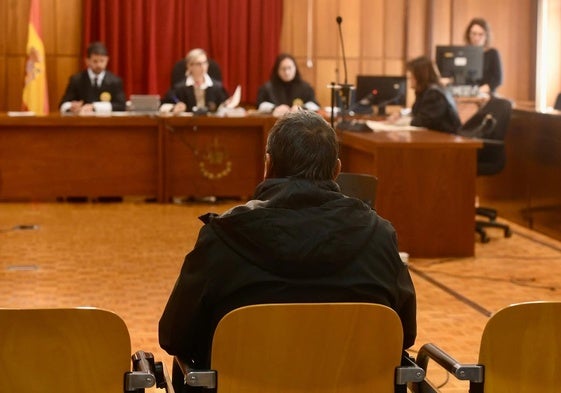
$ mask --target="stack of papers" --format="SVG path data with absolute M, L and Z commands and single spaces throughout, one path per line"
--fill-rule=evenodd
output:
M 381 121 L 377 121 L 367 120 L 366 125 L 375 132 L 388 131 L 414 131 L 427 130 L 423 127 L 417 127 L 409 125 L 403 124 L 399 124 L 389 123 Z

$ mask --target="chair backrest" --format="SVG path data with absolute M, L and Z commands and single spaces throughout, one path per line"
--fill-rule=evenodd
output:
M 561 94 L 560 92 L 557 96 L 554 106 L 554 109 L 557 110 L 561 110 Z
M 561 302 L 531 302 L 512 305 L 501 310 L 491 317 L 484 330 L 481 343 L 479 358 L 479 363 L 485 365 L 484 392 L 502 393 L 513 392 L 523 393 L 546 392 L 552 393 L 561 391 Z
M 125 323 L 116 315 L 108 311 L 92 308 L 74 308 L 70 309 L 0 309 L 0 392 L 51 393 L 96 393 L 100 392 L 115 393 L 123 391 L 123 374 L 130 370 L 131 358 L 131 350 L 130 337 Z
M 306 304 L 271 304 L 247 306 L 232 311 L 220 321 L 215 332 L 212 347 L 211 366 L 218 373 L 218 392 L 223 393 L 243 392 L 248 393 L 305 393 L 315 392 L 330 393 L 393 392 L 395 367 L 399 366 L 402 353 L 403 335 L 400 319 L 393 310 L 382 305 L 361 303 L 310 303 Z
M 173 88 L 176 84 L 185 80 L 186 64 L 186 59 L 184 58 L 177 61 L 172 69 L 170 80 L 170 87 Z M 208 58 L 209 65 L 208 69 L 208 73 L 211 78 L 215 80 L 222 81 L 222 75 L 220 67 L 216 61 L 210 58 Z
M 506 158 L 504 142 L 512 114 L 512 103 L 506 99 L 493 96 L 479 111 L 464 123 L 460 130 L 460 135 L 467 135 L 471 132 L 475 133 L 475 137 L 483 139 L 483 147 L 477 151 L 477 175 L 491 175 L 499 173 L 504 167 L 506 162 Z
M 376 197 L 378 179 L 374 175 L 344 172 L 341 172 L 337 178 L 336 181 L 340 188 L 342 193 L 348 196 L 354 197 L 361 200 L 374 208 Z

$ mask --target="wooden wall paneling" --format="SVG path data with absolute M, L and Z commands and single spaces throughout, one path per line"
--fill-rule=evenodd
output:
M 427 7 L 430 0 L 407 0 L 407 19 L 405 22 L 407 26 L 406 41 L 405 56 L 407 60 L 423 55 L 427 53 L 426 43 L 427 37 Z
M 432 21 L 431 32 L 432 41 L 427 54 L 434 59 L 435 53 L 435 45 L 449 45 L 453 42 L 452 31 L 452 0 L 433 0 L 433 5 L 431 9 L 432 13 L 430 17 Z
M 7 20 L 8 10 L 8 2 L 4 1 L 0 1 L 0 57 L 4 58 L 6 51 L 6 45 L 8 38 L 7 23 L 4 22 Z
M 384 62 L 384 74 L 387 75 L 395 75 L 399 76 L 401 75 L 405 75 L 405 63 L 404 59 L 401 58 L 397 59 L 389 58 L 391 59 L 386 59 Z
M 384 62 L 382 58 L 378 58 L 376 59 L 364 59 L 362 60 L 361 69 L 361 74 L 366 75 L 379 75 L 383 74 L 384 70 Z
M 321 106 L 331 106 L 331 90 L 327 86 L 332 82 L 336 82 L 335 77 L 335 71 L 338 65 L 335 58 L 329 58 L 323 59 L 319 58 L 314 62 L 316 73 L 316 77 L 314 81 L 311 81 L 315 88 L 317 98 Z
M 281 50 L 284 52 L 288 52 L 297 57 L 304 57 L 306 53 L 307 8 L 307 2 L 312 0 L 299 1 L 297 0 L 285 0 L 283 6 L 283 24 L 281 34 Z
M 64 21 L 64 23 L 56 23 L 55 38 L 55 44 L 54 48 L 57 56 L 67 56 L 81 58 L 83 57 L 81 45 L 82 43 L 82 0 L 54 0 L 56 12 L 56 18 L 58 22 Z
M 367 63 L 375 59 L 378 61 L 383 57 L 385 40 L 384 29 L 386 23 L 385 12 L 385 0 L 363 0 L 362 5 L 362 11 L 359 17 L 359 22 L 361 25 L 361 50 L 363 66 L 360 72 L 366 75 L 370 73 Z
M 62 23 L 56 23 L 64 20 L 59 18 L 55 4 L 56 0 L 41 0 L 39 4 L 40 6 L 40 13 L 42 36 L 43 43 L 47 57 L 55 55 L 56 51 L 56 34 L 57 26 L 61 27 L 66 25 L 66 23 L 71 24 L 71 20 L 76 19 L 78 15 L 72 15 Z M 66 39 L 70 39 L 75 32 L 73 31 L 67 31 Z M 80 36 L 81 38 L 81 31 Z
M 553 107 L 557 96 L 561 91 L 561 74 L 559 71 L 561 68 L 561 0 L 548 0 L 548 45 L 549 49 L 547 55 L 548 70 L 547 79 L 548 83 L 547 96 L 547 105 Z
M 29 16 L 29 1 L 9 0 L 7 3 L 7 13 L 5 22 L 6 26 L 6 75 L 7 75 L 5 87 L 3 91 L 5 106 L 3 109 L 7 111 L 17 111 L 21 110 L 21 96 L 23 87 L 25 59 L 25 54 L 27 42 L 27 31 Z
M 6 53 L 10 56 L 25 56 L 29 13 L 29 0 L 24 1 L 16 0 L 9 0 L 8 3 L 7 13 L 5 22 L 6 26 Z
M 404 53 L 405 35 L 405 5 L 404 0 L 386 0 L 385 5 L 385 14 L 384 43 L 384 57 L 387 59 L 398 60 L 403 61 Z
M 338 4 L 338 11 L 336 16 L 332 19 L 334 27 L 338 29 L 336 19 L 337 15 L 342 17 L 342 24 L 341 24 L 343 35 L 346 55 L 348 59 L 355 59 L 361 57 L 361 27 L 360 18 L 362 10 L 361 6 L 363 0 L 340 0 Z M 327 19 L 326 19 L 327 23 L 332 23 Z
M 50 67 L 50 74 L 49 82 L 53 81 L 49 86 L 49 94 L 51 106 L 50 111 L 55 113 L 58 109 L 58 104 L 63 95 L 69 80 L 70 76 L 79 70 L 83 65 L 82 61 L 73 57 L 57 57 L 52 67 Z
M 56 22 L 53 27 L 52 33 L 53 45 L 50 49 L 50 56 L 53 60 L 49 64 L 53 64 L 48 72 L 49 96 L 51 112 L 58 110 L 58 104 L 64 92 L 70 76 L 84 67 L 82 48 L 82 0 L 51 0 L 55 11 L 54 18 Z
M 10 77 L 7 78 L 6 89 L 4 92 L 5 98 L 6 96 L 7 111 L 20 111 L 22 108 L 22 96 L 24 80 L 24 76 L 25 58 L 22 56 L 8 56 L 6 63 L 6 74 Z
M 334 58 L 340 54 L 338 32 L 336 21 L 336 17 L 338 16 L 338 0 L 314 0 L 314 5 L 313 9 L 314 15 L 314 46 L 315 56 L 319 58 Z M 289 0 L 298 3 L 303 3 L 302 0 Z M 347 20 L 342 23 L 348 22 Z
M 2 0 L 0 3 L 0 92 L 6 91 L 6 85 L 8 77 L 7 72 L 6 66 L 7 58 L 6 54 L 7 28 L 7 24 L 3 22 L 5 22 L 7 18 L 7 13 L 8 3 Z M 5 95 L 0 94 L 0 111 L 4 108 L 6 108 L 6 102 Z

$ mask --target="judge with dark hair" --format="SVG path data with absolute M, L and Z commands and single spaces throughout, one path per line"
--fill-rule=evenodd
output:
M 318 110 L 319 106 L 316 99 L 314 90 L 311 85 L 306 82 L 302 79 L 295 60 L 293 56 L 285 53 L 277 56 L 271 71 L 270 78 L 266 83 L 259 88 L 257 100 L 257 106 L 259 111 L 268 113 L 272 112 L 274 116 L 279 116 L 302 107 L 311 110 Z
M 121 78 L 112 73 L 106 69 L 109 61 L 109 57 L 108 52 L 104 44 L 100 42 L 93 42 L 88 47 L 85 61 L 87 68 L 80 72 L 71 76 L 64 94 L 60 101 L 59 106 L 61 113 L 72 113 L 76 114 L 93 112 L 94 110 L 92 103 L 100 101 L 110 103 L 113 111 L 124 111 L 126 108 L 126 98 Z
M 457 110 L 456 104 L 450 92 L 442 86 L 439 75 L 432 61 L 424 55 L 409 61 L 406 66 L 408 81 L 408 85 L 415 90 L 415 101 L 412 107 L 411 114 L 412 116 L 410 124 L 413 126 L 424 127 L 434 130 L 450 133 L 456 133 L 461 125 L 461 122 Z
M 210 367 L 210 351 L 213 334 L 219 320 L 231 310 L 251 304 L 304 302 L 366 302 L 386 305 L 396 311 L 403 325 L 405 350 L 413 344 L 416 336 L 416 304 L 414 287 L 406 265 L 401 261 L 398 250 L 396 233 L 392 225 L 361 200 L 343 195 L 335 181 L 341 169 L 338 153 L 339 145 L 335 131 L 321 116 L 311 111 L 300 110 L 281 117 L 270 131 L 266 145 L 264 181 L 257 186 L 253 199 L 220 215 L 209 213 L 202 217 L 203 225 L 193 250 L 188 253 L 159 323 L 159 340 L 162 348 L 196 368 Z

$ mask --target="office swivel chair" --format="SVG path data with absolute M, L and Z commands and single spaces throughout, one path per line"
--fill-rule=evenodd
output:
M 212 389 L 216 386 L 218 392 L 237 393 L 306 393 L 311 392 L 334 393 L 387 393 L 396 391 L 405 392 L 407 382 L 423 380 L 424 372 L 406 357 L 402 358 L 403 334 L 401 322 L 395 311 L 383 305 L 363 303 L 293 303 L 289 304 L 266 304 L 247 306 L 236 309 L 222 318 L 215 331 L 212 343 L 210 370 L 192 370 L 176 358 L 176 363 L 183 372 L 178 378 L 180 383 Z M 402 361 L 407 362 L 409 366 L 401 366 Z M 172 378 L 176 384 L 176 373 Z
M 159 364 L 157 373 L 153 357 L 140 351 L 134 357 L 134 371 L 131 373 L 131 345 L 128 330 L 123 320 L 112 312 L 94 308 L 70 308 L 66 309 L 0 309 L 0 392 L 51 393 L 93 393 L 104 392 L 108 393 L 137 392 L 144 391 L 139 389 L 164 386 L 163 365 Z
M 560 110 L 561 112 L 561 93 L 559 93 L 557 97 L 555 102 L 554 107 L 555 110 Z
M 477 176 L 488 176 L 500 173 L 504 168 L 506 161 L 506 157 L 504 141 L 509 124 L 512 112 L 512 105 L 510 101 L 502 98 L 492 97 L 485 105 L 462 126 L 459 132 L 460 135 L 480 139 L 483 141 L 483 147 L 477 151 Z M 480 236 L 481 241 L 485 243 L 489 241 L 485 228 L 498 228 L 504 230 L 504 237 L 510 237 L 513 233 L 508 225 L 496 222 L 497 212 L 495 209 L 484 207 L 476 207 L 476 215 L 485 216 L 489 221 L 476 220 L 476 231 Z
M 341 172 L 337 178 L 336 181 L 340 188 L 342 193 L 348 196 L 357 198 L 374 208 L 375 204 L 377 188 L 377 179 L 374 175 L 352 173 L 346 172 Z
M 431 360 L 445 369 L 459 380 L 468 380 L 470 385 L 469 393 L 510 393 L 514 392 L 525 393 L 552 393 L 561 391 L 561 302 L 531 302 L 512 305 L 502 309 L 492 316 L 485 326 L 480 345 L 478 364 L 462 364 L 440 348 L 433 344 L 424 344 L 419 351 L 416 363 L 425 370 Z M 430 381 L 430 374 L 427 379 L 416 385 L 414 391 L 418 393 L 432 393 L 440 391 Z

